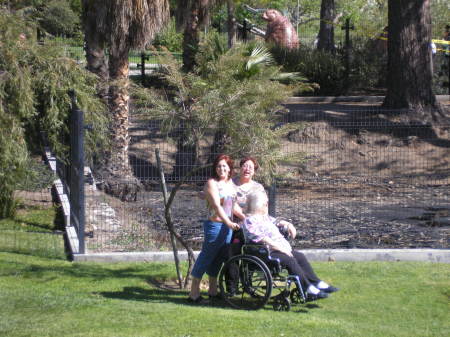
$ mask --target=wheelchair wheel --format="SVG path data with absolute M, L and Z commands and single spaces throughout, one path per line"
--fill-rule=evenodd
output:
M 296 286 L 295 288 L 291 290 L 290 295 L 290 301 L 295 304 L 304 303 L 305 303 L 305 299 L 300 292 L 300 291 Z
M 273 304 L 273 309 L 276 311 L 290 311 L 291 307 L 291 302 L 289 298 L 287 297 L 277 297 L 279 298 L 275 298 Z
M 263 307 L 268 301 L 271 295 L 272 287 L 272 277 L 266 265 L 259 258 L 248 255 L 238 255 L 227 261 L 223 266 L 219 275 L 219 285 L 222 296 L 227 303 L 231 306 L 238 309 L 252 310 L 256 310 Z

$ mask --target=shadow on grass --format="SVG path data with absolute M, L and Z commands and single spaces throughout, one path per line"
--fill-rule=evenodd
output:
M 113 264 L 105 266 L 98 264 L 73 263 L 55 266 L 53 265 L 43 265 L 36 263 L 28 263 L 25 261 L 14 261 L 14 268 L 2 270 L 2 275 L 6 276 L 13 275 L 20 271 L 28 271 L 32 270 L 35 277 L 39 277 L 42 275 L 55 272 L 62 277 L 88 278 L 95 280 L 105 280 L 113 278 L 117 279 L 132 278 L 136 279 L 137 278 L 146 281 L 150 280 L 149 279 L 150 272 L 153 278 L 164 279 L 167 275 L 168 269 L 163 265 L 155 264 L 151 266 L 151 272 L 145 264 L 138 267 L 120 267 L 118 268 Z M 29 254 L 22 252 L 15 252 L 24 255 L 33 255 L 37 257 L 44 257 L 54 259 L 53 257 L 41 256 L 33 252 Z
M 189 304 L 186 299 L 187 299 L 187 294 L 179 291 L 171 290 L 166 290 L 153 288 L 147 289 L 139 287 L 124 287 L 122 291 L 108 292 L 99 292 L 94 294 L 103 296 L 107 298 L 136 301 L 153 302 L 162 303 L 167 302 L 171 302 L 177 304 Z M 179 295 L 183 295 L 182 297 Z
M 99 295 L 107 298 L 132 301 L 138 301 L 158 303 L 171 303 L 190 306 L 201 307 L 209 307 L 224 308 L 232 310 L 239 310 L 231 308 L 224 300 L 210 300 L 203 304 L 191 303 L 187 301 L 187 294 L 180 291 L 165 289 L 147 289 L 139 287 L 124 287 L 122 291 L 108 292 L 97 292 L 93 295 Z M 307 313 L 311 310 L 321 308 L 317 303 L 309 303 L 305 305 L 294 305 L 291 310 L 298 313 Z M 259 310 L 272 310 L 271 305 L 271 300 L 265 308 Z

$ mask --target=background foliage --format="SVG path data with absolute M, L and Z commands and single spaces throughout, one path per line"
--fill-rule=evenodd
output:
M 45 133 L 49 143 L 59 156 L 64 158 L 67 151 L 67 146 L 64 141 L 68 131 L 67 123 L 70 101 L 67 93 L 70 88 L 76 90 L 81 108 L 87 112 L 85 119 L 94 126 L 93 132 L 87 134 L 87 146 L 88 154 L 93 155 L 92 149 L 106 147 L 107 121 L 102 103 L 95 96 L 96 78 L 78 65 L 74 60 L 64 57 L 60 48 L 51 44 L 40 45 L 36 43 L 34 26 L 20 16 L 0 10 L 0 157 L 0 192 L 3 204 L 10 204 L 12 200 L 12 192 L 21 180 L 29 176 L 27 163 L 30 155 L 39 149 L 41 131 Z
M 221 134 L 224 140 L 221 150 L 237 157 L 246 154 L 257 155 L 265 165 L 266 178 L 273 175 L 276 170 L 276 164 L 283 156 L 280 147 L 280 136 L 287 131 L 282 127 L 273 129 L 278 113 L 284 109 L 280 104 L 290 95 L 292 89 L 276 80 L 281 68 L 276 66 L 269 52 L 263 47 L 257 44 L 239 44 L 227 51 L 224 42 L 217 35 L 213 34 L 203 40 L 197 57 L 200 65 L 195 72 L 186 74 L 182 72 L 180 63 L 170 55 L 159 62 L 164 65 L 161 75 L 166 84 L 164 94 L 156 90 L 142 90 L 139 94 L 141 106 L 148 108 L 152 118 L 161 120 L 168 135 L 183 123 L 183 128 L 190 130 L 184 141 L 195 146 L 206 133 Z

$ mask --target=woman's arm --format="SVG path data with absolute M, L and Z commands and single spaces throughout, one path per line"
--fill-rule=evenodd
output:
M 245 218 L 245 214 L 243 212 L 241 207 L 236 203 L 234 203 L 233 208 L 233 214 L 241 220 L 244 220 Z
M 231 221 L 225 212 L 223 208 L 220 203 L 219 192 L 214 180 L 209 179 L 205 187 L 205 194 L 209 204 L 222 221 L 231 229 L 235 230 L 240 228 L 238 224 Z

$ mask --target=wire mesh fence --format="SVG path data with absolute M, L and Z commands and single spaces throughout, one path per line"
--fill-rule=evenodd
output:
M 280 163 L 279 176 L 274 186 L 265 186 L 274 190 L 275 215 L 293 222 L 297 228 L 298 234 L 292 245 L 301 248 L 450 248 L 449 164 L 450 140 L 435 133 L 435 128 L 426 125 L 414 124 L 405 121 L 406 111 L 388 111 L 376 106 L 352 103 L 337 104 L 303 104 L 289 105 L 289 112 L 279 116 L 282 123 L 294 123 L 300 126 L 286 135 L 281 142 L 284 154 L 295 153 L 302 157 L 294 163 L 288 162 Z M 154 150 L 159 147 L 169 189 L 180 179 L 177 157 L 187 157 L 192 153 L 180 153 L 175 137 L 166 137 L 159 129 L 157 123 L 134 116 L 131 121 L 129 154 L 134 173 L 143 185 L 134 202 L 123 202 L 89 185 L 86 194 L 86 242 L 88 251 L 140 251 L 169 248 L 169 238 L 165 227 L 164 206 Z M 172 209 L 172 215 L 176 228 L 195 248 L 199 248 L 203 238 L 202 222 L 207 216 L 206 202 L 197 196 L 208 176 L 201 171 L 186 182 L 176 196 Z M 211 159 L 211 147 L 215 135 L 209 134 L 200 141 L 197 163 L 204 163 Z
M 293 245 L 299 248 L 390 248 L 417 247 L 450 248 L 450 208 L 449 204 L 450 140 L 434 131 L 449 125 L 437 125 L 433 127 L 405 122 L 406 111 L 385 111 L 378 106 L 359 103 L 337 104 L 308 104 L 288 105 L 289 112 L 278 117 L 278 123 L 302 125 L 282 138 L 281 146 L 286 154 L 295 153 L 299 160 L 295 164 L 287 162 L 280 163 L 280 175 L 275 184 L 265 189 L 272 188 L 274 215 L 285 218 L 295 224 L 299 233 Z M 164 207 L 154 149 L 159 148 L 163 166 L 170 189 L 194 164 L 211 162 L 213 157 L 214 133 L 207 134 L 198 144 L 199 150 L 194 156 L 190 148 L 180 146 L 177 134 L 164 135 L 158 121 L 150 121 L 136 114 L 131 116 L 129 158 L 134 174 L 140 181 L 141 187 L 134 202 L 124 202 L 97 188 L 102 179 L 91 164 L 95 180 L 85 179 L 85 228 L 86 252 L 137 251 L 168 249 L 170 242 L 165 226 Z M 203 239 L 202 221 L 208 217 L 205 202 L 197 196 L 208 176 L 208 170 L 202 170 L 188 179 L 177 194 L 171 211 L 177 230 L 198 249 Z M 28 244 L 17 231 L 5 231 L 2 226 L 1 244 L 9 249 L 33 249 L 41 244 L 60 254 L 62 241 L 57 231 L 52 234 L 36 233 L 35 244 Z M 433 59 L 435 93 L 447 93 L 449 58 L 444 50 L 440 50 Z M 377 43 L 380 63 L 385 59 L 385 41 L 379 38 L 378 30 L 373 32 L 371 39 L 351 32 L 353 54 L 369 45 L 371 41 Z M 300 44 L 313 47 L 318 30 L 317 24 L 310 27 L 302 26 L 299 31 Z M 81 63 L 86 62 L 82 46 L 66 45 L 62 39 L 61 45 L 66 55 Z M 141 51 L 132 51 L 129 56 L 129 64 L 143 64 Z M 336 46 L 342 50 L 346 32 L 336 28 Z M 145 63 L 156 63 L 153 54 L 147 53 Z M 40 190 L 42 200 L 48 198 L 48 190 Z M 351 66 L 356 67 L 356 57 L 351 60 Z M 26 198 L 35 198 L 28 193 Z M 68 170 L 62 165 L 61 170 Z
M 54 204 L 52 196 L 52 191 L 50 187 L 36 188 L 25 190 L 24 189 L 15 191 L 14 197 L 16 201 L 16 216 L 12 219 L 4 219 L 0 221 L 0 251 L 34 255 L 46 257 L 61 258 L 65 258 L 65 252 L 63 232 L 63 228 L 58 226 L 58 207 Z

